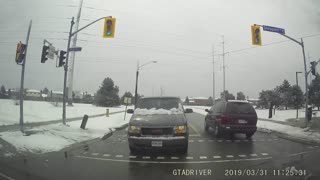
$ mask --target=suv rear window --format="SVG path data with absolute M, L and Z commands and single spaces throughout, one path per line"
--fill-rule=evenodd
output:
M 255 114 L 255 111 L 251 105 L 247 103 L 235 102 L 231 102 L 233 103 L 228 103 L 227 106 L 227 112 L 230 113 L 247 114 Z
M 153 109 L 151 108 L 160 109 L 164 109 L 169 110 L 173 108 L 179 109 L 177 108 L 181 107 L 181 105 L 180 100 L 177 98 L 145 98 L 147 99 L 142 99 L 138 102 L 137 107 L 137 108 L 144 109 Z

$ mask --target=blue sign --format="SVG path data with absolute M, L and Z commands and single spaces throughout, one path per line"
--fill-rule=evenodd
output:
M 264 25 L 262 26 L 264 31 L 277 32 L 275 33 L 285 34 L 285 29 L 280 28 L 276 27 L 268 26 Z

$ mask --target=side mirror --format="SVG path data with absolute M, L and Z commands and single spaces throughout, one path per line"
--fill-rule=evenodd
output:
M 132 109 L 128 109 L 127 112 L 129 114 L 133 114 L 134 112 L 134 110 Z
M 187 108 L 186 110 L 185 108 L 185 113 L 193 113 L 193 109 Z
M 206 110 L 204 111 L 209 113 L 210 111 L 208 109 L 204 109 Z

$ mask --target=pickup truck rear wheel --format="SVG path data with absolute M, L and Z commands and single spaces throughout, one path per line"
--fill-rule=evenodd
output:
M 205 120 L 204 124 L 204 128 L 205 132 L 208 132 L 209 131 L 209 127 L 206 122 Z
M 214 133 L 214 134 L 216 137 L 220 137 L 221 135 L 221 131 L 219 125 L 215 124 Z

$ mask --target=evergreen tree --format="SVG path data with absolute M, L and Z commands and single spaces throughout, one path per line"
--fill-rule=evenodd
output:
M 104 79 L 101 85 L 99 90 L 97 92 L 94 101 L 95 104 L 99 106 L 103 106 L 110 107 L 120 105 L 120 99 L 118 95 L 119 91 L 119 87 L 114 85 L 114 81 L 110 78 L 108 77 Z
M 49 92 L 49 91 L 47 87 L 45 87 L 42 92 L 45 94 L 48 94 Z
M 292 86 L 290 94 L 291 95 L 291 99 L 290 106 L 296 109 L 300 108 L 300 106 L 301 108 L 304 102 L 304 98 L 303 93 L 300 87 L 296 85 L 295 85 L 293 86 Z
M 235 100 L 235 96 L 231 93 L 228 92 L 228 90 L 226 90 L 225 93 L 221 92 L 220 97 L 221 95 L 221 99 L 224 99 L 224 93 L 226 95 L 225 101 L 226 100 Z
M 291 95 L 290 97 L 292 89 L 292 88 L 290 84 L 287 80 L 284 80 L 282 84 L 279 86 L 277 86 L 275 90 L 280 94 L 281 104 L 282 105 L 284 105 L 286 110 L 287 110 L 288 106 L 290 106 L 290 104 L 292 100 L 291 99 Z
M 128 91 L 129 92 L 126 91 L 123 96 L 122 96 L 120 100 L 121 104 L 126 104 L 124 102 L 124 98 L 127 97 L 131 98 L 131 105 L 133 102 L 133 97 L 132 93 Z
M 210 96 L 208 99 L 208 104 L 207 105 L 209 106 L 213 106 L 214 102 L 213 98 Z
M 318 73 L 315 78 L 316 79 L 313 79 L 309 87 L 309 95 L 310 103 L 317 107 L 319 111 L 320 105 L 320 76 Z
M 2 85 L 1 88 L 0 93 L 4 96 L 6 94 L 6 90 L 4 85 Z
M 184 103 L 185 105 L 189 105 L 189 100 L 188 95 L 185 99 Z
M 244 93 L 242 92 L 238 92 L 237 94 L 237 98 L 235 99 L 240 100 L 245 100 L 246 99 Z

